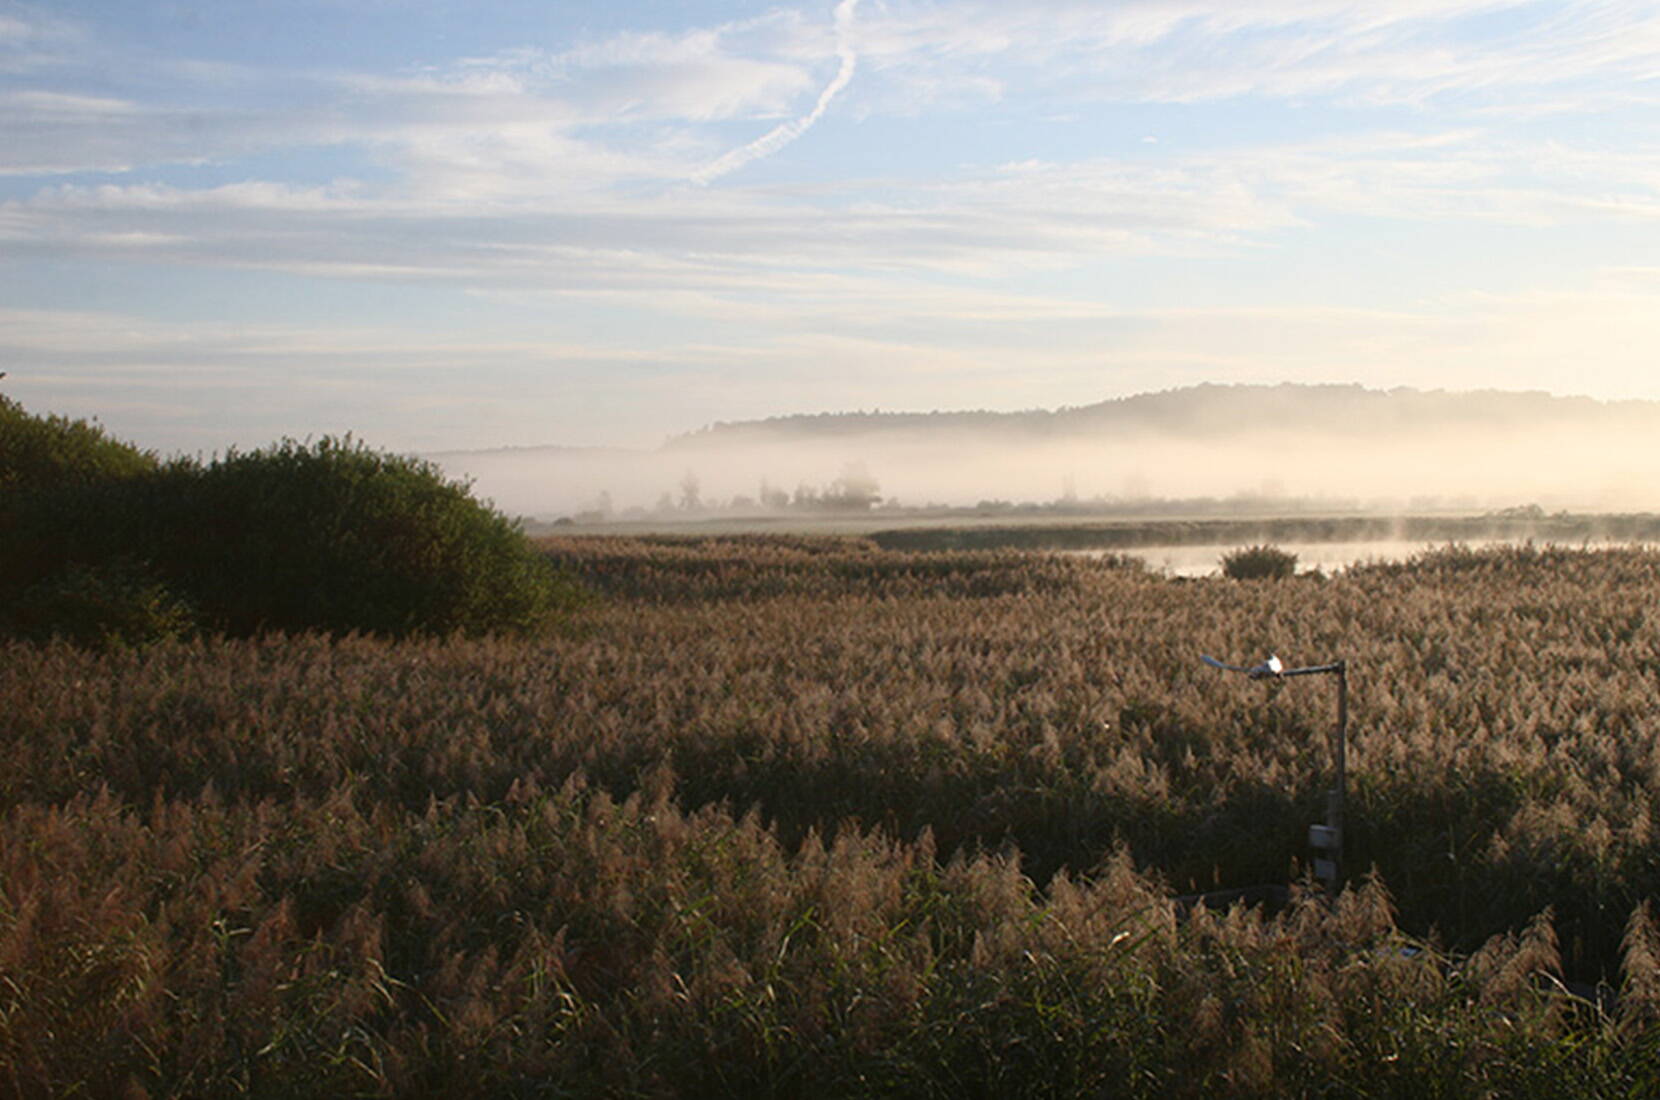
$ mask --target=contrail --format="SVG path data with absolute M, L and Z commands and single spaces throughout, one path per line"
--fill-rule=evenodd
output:
M 856 68 L 857 56 L 851 41 L 851 31 L 853 16 L 859 0 L 842 0 L 833 11 L 839 66 L 837 73 L 820 94 L 814 107 L 808 114 L 779 126 L 752 142 L 728 153 L 691 176 L 696 183 L 705 184 L 775 152 L 797 139 L 821 118 L 836 95 L 840 93 L 850 81 Z

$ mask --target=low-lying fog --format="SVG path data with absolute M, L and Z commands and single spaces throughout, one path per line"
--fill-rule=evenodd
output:
M 890 506 L 972 506 L 983 501 L 1032 502 L 1209 498 L 1318 498 L 1352 507 L 1481 509 L 1535 503 L 1548 510 L 1643 511 L 1660 509 L 1660 439 L 1632 427 L 1618 431 L 1564 428 L 1520 434 L 1500 431 L 1388 442 L 1336 430 L 1292 437 L 1266 434 L 1209 444 L 1147 435 L 1115 442 L 1064 440 L 1020 443 L 933 432 L 906 438 L 893 434 L 671 446 L 652 452 L 540 449 L 455 453 L 433 456 L 449 474 L 474 479 L 475 492 L 508 513 L 546 520 L 567 516 L 623 518 L 634 509 L 669 517 L 825 507 L 807 503 L 813 497 L 875 495 Z

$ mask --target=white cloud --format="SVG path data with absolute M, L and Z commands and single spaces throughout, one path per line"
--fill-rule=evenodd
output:
M 1654 352 L 1649 283 L 1590 297 L 1464 302 L 1465 320 L 1389 290 L 1373 312 L 1319 312 L 1327 268 L 1283 278 L 1255 312 L 1129 310 L 1099 270 L 1133 284 L 1145 259 L 1230 260 L 1245 279 L 1282 274 L 1281 253 L 1365 218 L 1383 249 L 1397 226 L 1498 224 L 1551 248 L 1543 230 L 1621 230 L 1627 253 L 1586 248 L 1578 263 L 1631 264 L 1660 227 L 1660 164 L 1655 125 L 1629 107 L 1660 99 L 1660 15 L 1650 3 L 1494 0 L 1162 0 L 904 1 L 792 9 L 670 33 L 647 29 L 572 43 L 502 49 L 421 69 L 302 72 L 177 57 L 149 70 L 115 44 L 0 0 L 0 176 L 0 245 L 9 261 L 273 271 L 325 279 L 415 283 L 536 303 L 591 304 L 623 318 L 612 365 L 647 368 L 673 343 L 675 365 L 799 385 L 805 363 L 838 363 L 817 399 L 830 402 L 840 379 L 906 379 L 920 396 L 947 370 L 1051 405 L 1093 399 L 1107 354 L 1125 379 L 1329 377 L 1334 363 L 1420 384 L 1438 370 L 1502 385 L 1507 361 L 1575 388 L 1574 336 L 1599 349 L 1595 377 L 1648 386 L 1634 365 Z M 58 385 L 99 385 L 127 369 L 159 381 L 163 362 L 241 364 L 280 354 L 313 364 L 307 381 L 323 387 L 391 363 L 426 370 L 443 357 L 486 372 L 491 361 L 563 372 L 603 355 L 577 342 L 498 344 L 465 336 L 424 349 L 391 332 L 314 332 L 309 344 L 286 330 L 209 326 L 130 339 L 88 317 L 74 323 L 102 352 L 50 346 L 15 313 L 0 318 L 38 363 L 58 363 Z M 863 139 L 855 121 L 901 117 L 871 131 L 915 134 L 919 148 L 874 150 L 862 163 L 903 162 L 889 172 L 855 178 L 821 151 Z M 1271 136 L 1225 133 L 1201 114 L 1225 98 L 1278 99 L 1280 126 Z M 932 114 L 969 103 L 987 115 L 971 142 L 928 150 Z M 1025 141 L 1023 119 L 1072 117 L 1079 140 Z M 26 177 L 121 172 L 118 184 L 37 187 Z M 770 155 L 787 183 L 746 186 L 736 168 Z M 1253 300 L 1192 277 L 1198 301 Z M 1319 136 L 1288 139 L 1286 119 L 1307 119 Z M 1135 105 L 1186 104 L 1149 121 Z M 1035 293 L 1075 273 L 1075 292 Z M 1122 150 L 1123 156 L 1077 156 L 1078 147 Z M 688 412 L 665 401 L 656 420 Z
M 705 184 L 736 171 L 757 160 L 770 156 L 785 146 L 797 140 L 823 116 L 834 99 L 851 81 L 857 66 L 857 53 L 853 40 L 853 20 L 859 0 L 841 0 L 834 12 L 838 68 L 834 76 L 820 93 L 812 109 L 805 115 L 776 127 L 761 137 L 723 156 L 718 160 L 694 173 L 693 181 Z
M 1186 103 L 1249 95 L 1277 97 L 1340 96 L 1371 103 L 1420 103 L 1455 94 L 1504 100 L 1574 85 L 1648 79 L 1660 57 L 1660 15 L 1649 5 L 1572 0 L 1552 6 L 1556 17 L 1538 18 L 1539 5 L 1523 0 L 1426 0 L 1416 3 L 1349 3 L 1338 0 L 1236 0 L 1225 5 L 1194 0 L 1149 0 L 1108 5 L 1064 1 L 1013 5 L 973 0 L 956 4 L 890 3 L 886 18 L 871 18 L 862 33 L 862 46 L 873 72 L 891 74 L 902 86 L 925 85 L 938 91 L 955 80 L 969 91 L 989 63 L 1016 67 L 1028 86 L 1102 99 Z M 1473 16 L 1509 16 L 1516 26 L 1507 33 L 1474 34 L 1464 27 Z
M 674 36 L 658 33 L 627 33 L 560 52 L 514 51 L 495 59 L 483 59 L 473 64 L 505 67 L 531 75 L 553 93 L 581 107 L 586 116 L 594 121 L 652 119 L 703 121 L 779 113 L 808 86 L 809 76 L 793 58 L 776 54 L 777 42 L 766 43 L 757 56 L 743 54 L 743 27 L 730 26 Z
M 175 61 L 167 74 L 139 74 L 135 57 L 120 66 L 93 49 L 82 59 L 131 87 L 129 94 L 87 94 L 20 86 L 0 112 L 0 174 L 137 171 L 158 165 L 221 162 L 263 151 L 332 146 L 362 149 L 402 176 L 404 190 L 465 201 L 527 198 L 585 187 L 718 176 L 783 148 L 820 120 L 833 99 L 852 97 L 848 112 L 910 114 L 960 101 L 981 104 L 1034 95 L 1077 106 L 1093 101 L 1195 103 L 1243 95 L 1417 105 L 1452 97 L 1469 112 L 1526 112 L 1660 96 L 1660 15 L 1644 5 L 1564 0 L 1547 19 L 1519 0 L 1363 4 L 1324 0 L 1241 0 L 1225 5 L 1187 0 L 1010 4 L 895 1 L 854 14 L 852 0 L 843 0 L 830 26 L 788 10 L 675 34 L 633 31 L 556 50 L 517 48 L 416 74 L 239 72 Z M 1517 20 L 1508 34 L 1475 37 L 1461 31 L 1461 19 L 1497 13 Z M 760 138 L 733 149 L 731 121 L 782 119 Z M 827 83 L 814 77 L 828 57 L 837 63 Z M 849 84 L 859 64 L 867 78 Z
M 421 187 L 389 189 L 354 183 L 307 187 L 257 181 L 197 189 L 149 184 L 59 187 L 0 204 L 0 240 L 16 255 L 125 259 L 418 280 L 474 287 L 633 291 L 649 296 L 680 290 L 745 298 L 784 294 L 782 276 L 840 274 L 882 282 L 894 276 L 1002 280 L 1028 272 L 1074 268 L 1110 258 L 1263 254 L 1330 215 L 1542 227 L 1611 219 L 1651 225 L 1660 217 L 1660 155 L 1496 140 L 1478 132 L 1376 134 L 1182 157 L 1056 163 L 1035 161 L 909 186 L 852 181 L 842 186 L 700 189 L 621 194 L 582 180 L 580 173 L 623 172 L 642 165 L 529 130 L 508 150 L 495 144 L 501 133 L 471 137 L 427 131 L 407 138 L 400 156 L 429 164 Z
M 0 3 L 0 75 L 33 73 L 60 63 L 81 44 L 85 34 L 77 24 L 36 6 L 7 0 Z

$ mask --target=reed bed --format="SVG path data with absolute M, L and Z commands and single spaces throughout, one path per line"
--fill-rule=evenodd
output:
M 0 1091 L 16 1095 L 1057 1095 L 1648 1095 L 1660 1077 L 1660 938 L 1646 904 L 1660 886 L 1652 806 L 1660 779 L 1652 706 L 1660 676 L 1660 556 L 1640 551 L 1446 550 L 1401 564 L 1267 583 L 1166 579 L 1122 562 L 999 553 L 903 554 L 852 541 L 772 539 L 687 541 L 549 540 L 543 549 L 599 592 L 579 628 L 542 641 L 292 636 L 177 642 L 96 655 L 57 644 L 0 646 Z M 1173 893 L 1301 878 L 1306 825 L 1321 815 L 1332 699 L 1308 681 L 1267 688 L 1205 669 L 1199 652 L 1255 659 L 1273 650 L 1292 663 L 1346 657 L 1352 666 L 1348 866 L 1361 873 L 1336 903 L 1300 888 L 1285 911 L 1178 914 Z

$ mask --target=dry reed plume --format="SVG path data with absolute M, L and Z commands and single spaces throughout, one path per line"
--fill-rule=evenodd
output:
M 1660 887 L 1652 808 L 1660 783 L 1652 700 L 1660 683 L 1660 556 L 1632 551 L 1444 551 L 1408 564 L 1266 585 L 1163 579 L 1121 562 L 998 553 L 904 555 L 856 542 L 777 539 L 694 542 L 561 541 L 544 547 L 601 593 L 578 630 L 550 640 L 382 640 L 304 636 L 173 643 L 96 655 L 57 645 L 0 646 L 0 1092 L 16 1095 L 1075 1095 L 1641 1095 L 1659 1081 L 1660 942 L 1647 901 Z M 1354 671 L 1350 866 L 1379 869 L 1335 902 L 1304 893 L 1274 917 L 1239 909 L 1178 920 L 1171 892 L 1294 878 L 1324 785 L 1330 696 L 1301 683 L 1271 693 L 1199 666 L 1201 651 L 1254 656 L 1273 650 L 1290 660 L 1347 657 Z M 1567 978 L 1606 982 L 1617 1003 L 1568 995 Z

